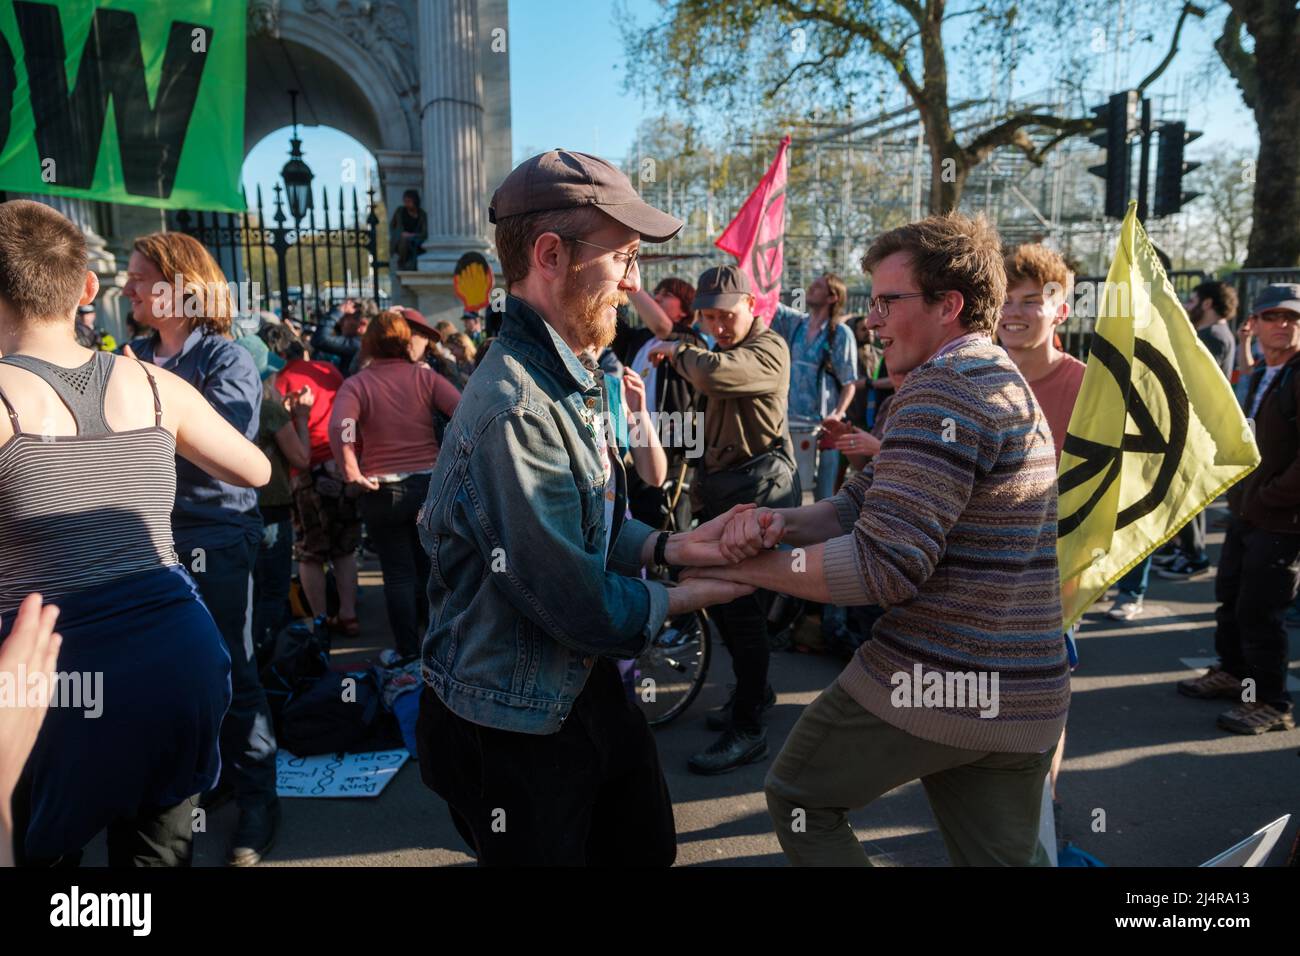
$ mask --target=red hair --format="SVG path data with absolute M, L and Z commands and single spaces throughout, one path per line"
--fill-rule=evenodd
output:
M 409 324 L 397 311 L 387 310 L 380 313 L 370 321 L 363 337 L 363 348 L 366 355 L 373 359 L 386 358 L 409 358 L 411 331 Z

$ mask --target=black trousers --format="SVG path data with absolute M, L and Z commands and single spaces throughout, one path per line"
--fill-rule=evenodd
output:
M 428 621 L 429 612 L 427 589 L 432 564 L 419 539 L 416 518 L 427 494 L 430 475 L 411 475 L 400 482 L 381 484 L 378 490 L 366 493 L 359 500 L 359 511 L 378 555 L 383 575 L 383 589 L 388 619 L 398 653 L 405 657 L 413 657 L 418 654 Z
M 757 734 L 763 727 L 763 706 L 767 693 L 770 650 L 767 613 L 775 597 L 771 591 L 758 590 L 729 603 L 715 606 L 709 610 L 731 657 L 736 686 L 733 702 L 732 718 L 734 726 L 743 732 Z M 796 472 L 793 490 L 771 496 L 758 489 L 748 498 L 761 507 L 779 508 L 796 507 L 801 501 L 801 490 Z M 710 520 L 728 509 L 705 506 L 703 520 Z
M 1226 532 L 1215 585 L 1216 598 L 1220 603 L 1216 611 L 1215 647 L 1223 669 L 1239 679 L 1253 678 L 1258 702 L 1285 709 L 1291 705 L 1285 686 L 1288 664 L 1288 638 L 1284 617 L 1300 586 L 1300 534 L 1273 533 L 1259 529 L 1234 515 Z
M 713 607 L 710 611 L 731 657 L 736 684 L 732 714 L 733 723 L 737 729 L 747 733 L 757 733 L 763 729 L 763 706 L 766 696 L 770 658 L 770 651 L 767 610 L 772 600 L 771 592 L 759 590 L 731 602 Z
M 276 803 L 276 742 L 270 709 L 258 673 L 253 637 L 251 597 L 259 534 L 253 539 L 223 548 L 207 548 L 203 570 L 192 573 L 202 598 L 227 645 L 231 658 L 232 701 L 221 726 L 222 777 L 234 784 L 238 806 L 243 809 Z M 184 559 L 203 544 L 200 537 L 187 538 L 183 544 L 178 536 L 178 550 Z
M 174 806 L 142 808 L 136 816 L 115 821 L 108 826 L 106 834 L 109 866 L 115 868 L 138 867 L 191 867 L 193 842 L 197 819 L 195 811 L 199 804 L 198 794 Z M 21 837 L 14 840 L 15 861 L 18 866 L 37 868 L 72 868 L 80 865 L 83 851 L 79 850 L 56 859 L 37 859 L 24 856 Z M 30 811 L 30 787 L 20 783 L 13 797 L 14 833 L 19 834 L 26 832 Z
M 448 803 L 455 827 L 477 857 L 480 866 L 671 866 L 677 851 L 672 802 L 659 762 L 656 744 L 642 712 L 628 699 L 614 663 L 599 659 L 560 730 L 550 736 L 516 733 L 478 725 L 453 714 L 427 685 L 422 692 L 417 729 L 419 765 L 424 782 Z

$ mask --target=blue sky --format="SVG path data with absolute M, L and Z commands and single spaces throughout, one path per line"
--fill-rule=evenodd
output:
M 619 7 L 614 0 L 511 0 L 509 37 L 513 151 L 516 159 L 559 145 L 623 160 L 633 146 L 636 130 L 643 118 L 660 113 L 660 106 L 623 92 L 624 45 L 616 22 Z M 1211 44 L 1222 24 L 1224 7 L 1219 3 L 1204 21 L 1191 20 L 1185 29 L 1179 55 L 1152 92 L 1177 95 L 1192 128 L 1204 130 L 1205 136 L 1188 147 L 1191 160 L 1221 142 L 1254 149 L 1257 140 L 1253 119 L 1232 82 L 1220 68 L 1210 82 L 1193 83 L 1202 66 L 1215 58 Z M 304 153 L 318 180 L 336 192 L 346 158 L 366 155 L 365 150 L 343 133 L 318 127 L 303 129 Z M 256 146 L 245 163 L 244 182 L 272 184 L 287 158 L 288 133 L 280 130 Z M 1119 82 L 1134 85 L 1163 56 L 1168 35 L 1161 35 L 1153 45 L 1124 43 Z M 1027 55 L 1016 79 L 1018 94 L 1043 85 L 1044 67 Z M 1098 83 L 1108 86 L 1115 75 L 1115 58 L 1099 54 Z M 659 9 L 648 0 L 634 0 L 634 15 L 644 20 Z M 365 189 L 365 170 L 357 170 L 358 187 Z M 950 62 L 950 71 L 957 77 L 961 66 Z

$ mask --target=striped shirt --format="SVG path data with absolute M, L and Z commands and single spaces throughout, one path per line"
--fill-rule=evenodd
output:
M 171 514 L 176 488 L 175 439 L 161 424 L 161 412 L 155 387 L 155 426 L 95 434 L 80 420 L 83 432 L 69 437 L 24 432 L 8 398 L 0 393 L 15 434 L 0 447 L 0 614 L 10 613 L 31 591 L 39 591 L 47 601 L 133 574 L 179 563 L 173 544 Z
M 1001 349 L 982 336 L 966 339 L 912 371 L 895 397 L 882 445 L 870 471 L 852 477 L 832 500 L 846 535 L 826 542 L 823 574 L 835 605 L 879 604 L 888 609 L 838 680 L 864 709 L 915 736 L 958 748 L 1004 752 L 1042 752 L 1056 743 L 1064 725 L 1070 694 L 1056 555 L 1056 472 L 1054 447 L 1042 413 L 1023 377 Z M 997 692 L 994 707 L 953 696 L 951 688 L 968 687 L 981 675 Z M 949 688 L 943 703 L 918 705 L 920 694 L 899 693 L 920 675 L 925 685 Z

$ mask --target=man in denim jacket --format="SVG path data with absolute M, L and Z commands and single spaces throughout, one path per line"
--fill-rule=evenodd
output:
M 501 333 L 467 387 L 447 430 L 418 525 L 431 559 L 430 628 L 421 648 L 425 681 L 417 733 L 422 777 L 449 804 L 454 822 L 482 864 L 671 864 L 676 856 L 672 804 L 646 720 L 626 695 L 614 662 L 644 651 L 667 617 L 747 594 L 751 588 L 706 579 L 671 588 L 639 576 L 643 565 L 722 563 L 717 541 L 731 512 L 690 532 L 667 536 L 626 517 L 626 480 L 616 454 L 610 453 L 602 379 L 589 355 L 613 341 L 616 307 L 640 286 L 636 258 L 640 241 L 665 242 L 683 223 L 642 202 L 625 176 L 605 160 L 558 149 L 526 160 L 509 175 L 491 200 L 497 248 L 509 291 Z

